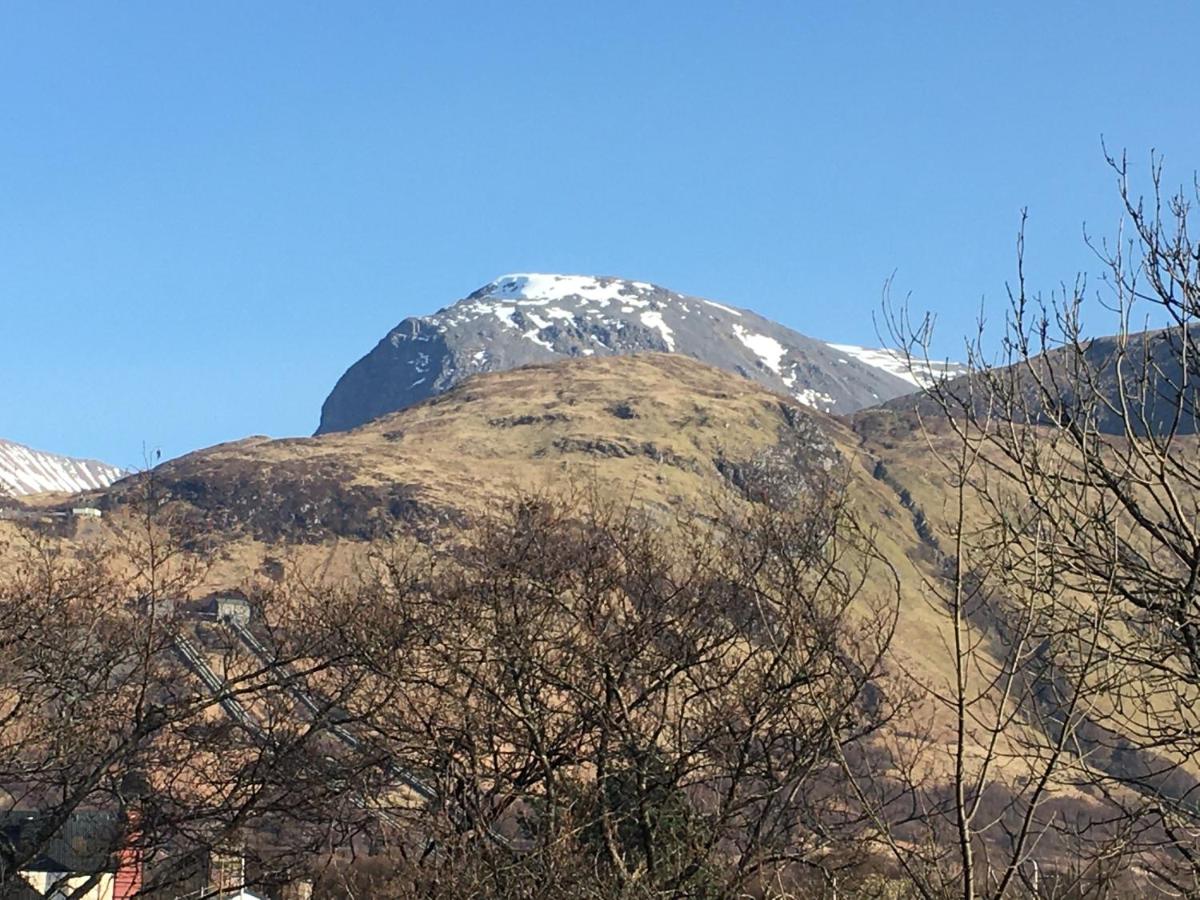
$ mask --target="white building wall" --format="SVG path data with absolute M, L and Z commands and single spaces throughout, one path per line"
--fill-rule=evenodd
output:
M 90 880 L 90 876 L 82 875 L 73 875 L 69 876 L 65 873 L 23 872 L 23 877 L 35 890 L 53 900 L 64 900 L 74 896 L 73 892 Z M 112 900 L 114 893 L 114 874 L 105 872 L 85 894 L 79 895 L 79 900 Z M 52 894 L 48 893 L 56 884 L 59 888 Z

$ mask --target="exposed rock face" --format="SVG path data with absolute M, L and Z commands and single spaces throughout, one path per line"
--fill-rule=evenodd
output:
M 645 283 L 605 277 L 523 274 L 501 277 L 432 316 L 405 319 L 342 376 L 324 404 L 318 433 L 347 430 L 440 393 L 471 375 L 570 357 L 617 355 L 651 351 L 678 353 L 750 378 L 824 412 L 847 413 L 914 391 L 924 375 L 911 376 L 889 352 L 827 343 L 810 338 L 753 313 Z
M 125 474 L 121 469 L 98 461 L 78 459 L 37 450 L 0 438 L 0 495 L 20 496 L 45 492 L 63 492 L 72 493 L 106 487 Z

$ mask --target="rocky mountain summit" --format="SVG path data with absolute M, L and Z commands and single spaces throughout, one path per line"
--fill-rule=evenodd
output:
M 46 492 L 61 492 L 72 493 L 106 487 L 127 473 L 117 467 L 93 460 L 78 459 L 37 450 L 0 438 L 0 495 L 20 496 Z
M 502 276 L 433 315 L 405 319 L 342 376 L 323 405 L 318 433 L 348 430 L 448 390 L 468 376 L 565 358 L 659 352 L 679 353 L 727 371 L 736 372 L 821 411 L 844 414 L 909 393 L 940 371 L 912 373 L 891 352 L 823 342 L 786 328 L 751 311 L 672 291 L 654 284 L 617 278 L 529 273 Z

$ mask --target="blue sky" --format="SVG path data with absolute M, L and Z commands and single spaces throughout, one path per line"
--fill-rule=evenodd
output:
M 940 350 L 952 354 L 982 303 L 999 312 L 1021 206 L 1029 206 L 1029 277 L 1047 288 L 1094 264 L 1080 229 L 1110 232 L 1118 212 L 1099 142 L 1126 149 L 1143 169 L 1151 146 L 1165 153 L 1169 176 L 1184 182 L 1199 164 L 1200 5 L 1188 2 L 829 3 L 775 2 L 318 3 L 208 1 L 194 4 L 7 2 L 0 15 L 0 436 L 50 450 L 139 465 L 144 444 L 168 456 L 249 434 L 304 435 L 316 427 L 321 402 L 341 372 L 405 316 L 432 312 L 504 272 L 541 271 L 623 275 L 755 309 L 800 331 L 829 340 L 872 344 L 882 282 L 895 269 L 899 289 L 939 316 Z

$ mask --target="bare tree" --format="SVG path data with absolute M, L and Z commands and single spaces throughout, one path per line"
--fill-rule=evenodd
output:
M 284 880 L 333 842 L 344 843 L 364 816 L 350 802 L 361 780 L 353 758 L 330 751 L 327 723 L 301 719 L 280 680 L 286 662 L 234 667 L 188 637 L 170 602 L 185 596 L 204 566 L 204 555 L 189 532 L 180 532 L 148 489 L 145 503 L 123 519 L 119 541 L 72 554 L 61 541 L 35 534 L 6 556 L 0 614 L 0 811 L 5 817 L 5 839 L 0 841 L 0 893 L 26 886 L 21 871 L 61 843 L 68 826 L 83 817 L 101 824 L 82 836 L 92 865 L 84 873 L 68 873 L 49 889 L 52 896 L 83 896 L 103 878 L 110 856 L 131 852 L 146 866 L 145 892 L 176 887 L 200 875 L 208 856 L 235 848 L 247 860 L 254 880 Z M 331 817 L 330 811 L 348 807 L 353 812 Z M 195 666 L 204 668 L 209 681 L 197 677 Z
M 753 503 L 712 521 L 656 522 L 633 511 L 531 496 L 483 524 L 473 540 L 434 560 L 406 554 L 382 567 L 369 586 L 322 605 L 322 619 L 334 627 L 338 644 L 358 652 L 364 690 L 346 711 L 406 771 L 436 788 L 438 817 L 417 820 L 429 839 L 404 850 L 386 889 L 396 896 L 735 896 L 747 890 L 781 895 L 805 883 L 831 892 L 845 869 L 862 860 L 856 841 L 864 820 L 845 800 L 838 754 L 878 731 L 896 712 L 897 699 L 882 688 L 882 665 L 895 622 L 895 583 L 854 524 L 838 478 L 814 478 L 789 511 Z M 882 576 L 883 593 L 867 587 L 870 576 Z M 388 895 L 377 881 L 372 895 Z
M 1133 196 L 1126 160 L 1109 158 L 1126 216 L 1116 243 L 1090 241 L 1106 271 L 1094 303 L 1083 279 L 1047 299 L 1026 292 L 1023 231 L 1018 243 L 1018 275 L 998 356 L 990 354 L 986 329 L 968 346 L 969 374 L 935 384 L 915 407 L 931 449 L 951 459 L 948 482 L 958 495 L 947 568 L 955 659 L 980 648 L 1003 679 L 982 679 L 993 713 L 982 735 L 968 733 L 961 674 L 950 697 L 957 717 L 956 756 L 1000 747 L 990 735 L 1024 722 L 1017 746 L 1040 774 L 1021 795 L 1024 808 L 1004 872 L 1021 876 L 1020 858 L 1037 840 L 1070 842 L 1073 867 L 1060 854 L 1055 875 L 1075 892 L 1112 890 L 1114 874 L 1147 873 L 1140 888 L 1174 896 L 1197 896 L 1197 746 L 1198 602 L 1200 598 L 1200 472 L 1197 430 L 1200 246 L 1188 234 L 1193 208 L 1185 194 L 1163 195 L 1160 160 L 1152 160 L 1150 201 Z M 962 897 L 983 889 L 999 897 L 1015 883 L 1006 873 L 992 883 L 975 866 L 964 838 L 980 794 L 963 790 L 962 766 L 956 764 L 954 782 Z M 993 632 L 1006 634 L 999 647 L 961 643 L 970 614 L 968 587 L 1001 600 Z M 890 310 L 888 324 L 915 364 L 927 357 L 929 327 Z M 1045 801 L 1072 789 L 1080 816 L 1066 815 Z M 1093 340 L 1084 328 L 1106 313 L 1115 335 Z

